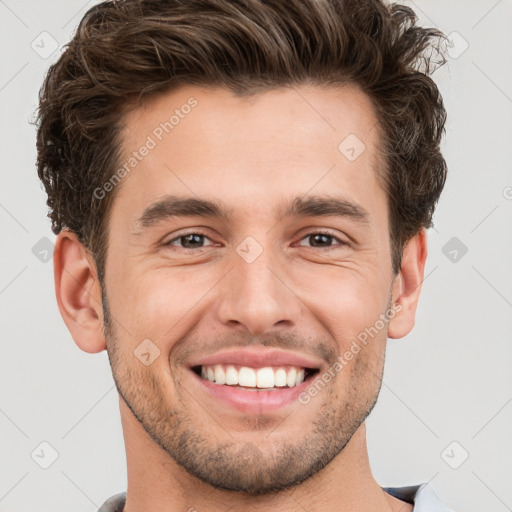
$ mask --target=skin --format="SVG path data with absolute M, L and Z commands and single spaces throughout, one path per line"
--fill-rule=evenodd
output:
M 420 231 L 404 248 L 400 274 L 392 274 L 386 194 L 377 175 L 379 138 L 374 110 L 366 95 L 352 86 L 327 89 L 311 86 L 273 90 L 250 97 L 237 97 L 226 90 L 187 86 L 159 97 L 125 115 L 123 147 L 127 155 L 141 146 L 157 125 L 193 96 L 199 103 L 120 183 L 111 213 L 105 279 L 109 326 L 105 330 L 101 292 L 94 260 L 72 232 L 64 231 L 58 235 L 54 257 L 56 293 L 60 311 L 77 345 L 86 352 L 108 351 L 117 387 L 127 456 L 128 486 L 125 512 L 195 510 L 356 511 L 411 511 L 412 506 L 385 493 L 372 476 L 367 453 L 365 421 L 380 391 L 387 338 L 401 338 L 413 329 L 427 253 L 425 230 Z M 276 347 L 318 359 L 322 375 L 350 346 L 353 340 L 395 303 L 401 309 L 308 404 L 297 403 L 267 414 L 244 414 L 229 407 L 222 407 L 199 388 L 186 363 L 226 347 Z M 204 217 L 170 218 L 144 230 L 136 223 L 144 209 L 167 194 L 221 201 L 233 214 L 231 221 Z M 277 207 L 305 194 L 343 196 L 368 211 L 368 224 L 339 216 L 278 218 Z M 352 163 L 338 151 L 338 144 L 351 132 L 363 141 L 367 149 Z M 161 353 L 148 367 L 134 357 L 134 349 L 148 337 Z M 238 255 L 236 248 L 248 236 L 252 236 L 264 251 L 250 264 Z M 197 228 L 207 235 L 191 248 L 179 237 Z M 326 229 L 336 238 L 318 241 L 307 235 Z

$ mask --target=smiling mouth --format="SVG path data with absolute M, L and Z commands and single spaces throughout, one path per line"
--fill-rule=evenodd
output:
M 307 368 L 296 366 L 271 366 L 256 368 L 232 364 L 217 364 L 213 365 L 200 365 L 192 367 L 192 370 L 200 377 L 220 386 L 228 386 L 249 391 L 266 391 L 292 388 L 299 385 L 303 382 L 310 379 L 320 371 L 316 368 Z

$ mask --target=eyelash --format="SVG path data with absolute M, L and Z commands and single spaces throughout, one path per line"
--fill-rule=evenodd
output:
M 318 248 L 320 249 L 326 251 L 338 247 L 350 245 L 348 243 L 342 240 L 330 232 L 321 229 L 319 230 L 310 232 L 304 235 L 299 241 L 299 242 L 305 239 L 314 235 L 325 235 L 330 237 L 337 241 L 339 245 L 333 246 L 329 246 L 324 248 Z M 180 239 L 194 234 L 203 236 L 209 239 L 208 234 L 200 229 L 196 229 L 187 233 L 183 233 L 176 237 L 163 244 L 165 246 L 172 246 L 173 242 L 180 240 Z M 197 250 L 206 249 L 206 247 L 201 247 L 196 249 L 192 249 L 180 247 L 177 248 L 190 251 Z M 314 247 L 309 247 L 313 249 L 319 249 Z

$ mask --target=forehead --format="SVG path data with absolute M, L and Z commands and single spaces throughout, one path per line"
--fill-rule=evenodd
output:
M 115 203 L 124 202 L 131 210 L 140 212 L 158 197 L 168 194 L 209 199 L 221 198 L 241 211 L 256 213 L 256 204 L 263 205 L 268 212 L 272 203 L 280 205 L 277 213 L 282 214 L 285 197 L 296 197 L 310 192 L 315 195 L 329 194 L 354 197 L 360 202 L 372 203 L 372 194 L 382 196 L 377 174 L 380 165 L 378 124 L 371 101 L 364 93 L 354 86 L 322 88 L 315 86 L 290 87 L 271 90 L 250 96 L 237 96 L 224 88 L 203 88 L 187 86 L 159 96 L 125 115 L 122 149 L 124 165 L 131 159 L 135 163 L 123 179 Z

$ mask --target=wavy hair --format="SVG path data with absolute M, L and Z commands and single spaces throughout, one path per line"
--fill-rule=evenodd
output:
M 239 95 L 248 95 L 274 88 L 305 84 L 328 85 L 353 83 L 369 96 L 376 110 L 381 136 L 380 154 L 384 156 L 383 186 L 388 197 L 391 253 L 394 273 L 399 272 L 403 245 L 422 228 L 431 227 L 433 213 L 446 179 L 446 164 L 440 150 L 446 115 L 441 95 L 430 75 L 445 61 L 442 42 L 446 37 L 436 29 L 418 26 L 415 12 L 407 6 L 371 0 L 115 0 L 100 3 L 88 10 L 58 61 L 50 67 L 40 91 L 37 121 L 37 172 L 45 187 L 53 233 L 69 228 L 91 252 L 97 264 L 100 281 L 103 274 L 108 242 L 108 220 L 116 189 L 100 201 L 93 193 L 109 180 L 120 162 L 121 120 L 126 109 L 154 96 L 182 85 L 222 86 Z

